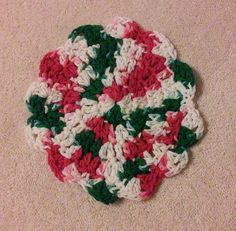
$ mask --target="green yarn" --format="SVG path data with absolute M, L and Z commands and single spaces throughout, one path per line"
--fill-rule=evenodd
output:
M 196 134 L 190 129 L 184 126 L 181 126 L 180 129 L 178 137 L 178 140 L 175 148 L 171 149 L 170 150 L 170 151 L 175 152 L 179 154 L 181 154 L 188 148 L 195 144 L 198 140 Z
M 114 54 L 117 50 L 118 53 L 118 43 L 122 45 L 122 41 L 123 40 L 114 38 L 109 35 L 105 33 L 101 33 L 101 37 L 97 42 L 100 46 L 101 47 L 97 49 L 97 56 L 95 59 L 91 59 L 89 64 L 93 67 L 93 70 L 101 76 L 102 75 L 105 73 L 106 68 L 110 68 L 109 72 L 113 72 L 115 67 L 116 67 L 116 60 L 114 56 Z
M 149 172 L 149 168 L 151 168 L 149 166 L 143 167 L 146 165 L 146 161 L 142 158 L 141 157 L 137 157 L 136 156 L 135 161 L 139 167 L 139 169 L 143 172 L 141 173 L 145 173 Z
M 159 108 L 152 108 L 148 107 L 144 109 L 139 108 L 135 111 L 130 114 L 130 117 L 127 123 L 131 125 L 133 129 L 134 130 L 129 130 L 130 135 L 135 136 L 137 136 L 143 129 L 148 128 L 149 128 L 146 124 L 147 121 L 150 120 L 149 115 L 152 114 L 157 114 L 161 117 L 159 117 L 159 121 L 163 121 L 166 119 L 166 115 L 165 115 L 167 111 L 178 111 L 179 109 L 182 98 L 181 97 L 177 99 L 167 99 L 163 101 L 164 106 Z M 123 118 L 123 114 L 122 114 L 120 106 L 116 104 L 106 113 L 105 114 L 105 119 L 115 127 L 120 124 L 127 127 L 127 126 L 126 122 Z
M 169 99 L 165 99 L 163 102 L 164 107 L 166 110 L 167 111 L 179 111 L 179 109 L 181 105 L 182 98 L 174 99 L 173 99 L 167 98 Z
M 148 115 L 145 110 L 141 109 L 138 108 L 138 109 L 130 114 L 130 118 L 129 123 L 134 129 L 134 131 L 129 131 L 131 135 L 136 136 L 144 129 L 146 122 L 148 118 Z
M 90 150 L 92 145 L 93 145 L 95 137 L 95 135 L 92 131 L 88 130 L 84 131 L 80 132 L 82 133 L 76 134 L 75 138 L 74 145 L 81 145 L 83 153 L 84 154 L 88 153 Z
M 102 139 L 98 138 L 96 142 L 95 140 L 95 136 L 94 132 L 89 130 L 85 130 L 78 134 L 76 134 L 75 138 L 74 145 L 81 145 L 83 154 L 85 154 L 89 152 L 91 152 L 93 157 L 97 157 L 102 144 Z
M 116 194 L 112 194 L 108 189 L 107 184 L 106 186 L 105 180 L 103 180 L 99 182 L 92 186 L 92 188 L 88 187 L 87 188 L 89 194 L 95 198 L 95 199 L 108 205 L 109 204 L 113 203 L 119 199 Z
M 166 113 L 169 109 L 167 104 L 169 103 L 167 102 L 166 101 L 166 106 L 158 108 L 150 108 L 150 107 L 143 109 L 139 109 L 139 108 L 135 111 L 131 113 L 129 123 L 134 129 L 135 130 L 130 130 L 129 133 L 134 136 L 137 136 L 143 129 L 148 128 L 149 128 L 146 124 L 146 123 L 149 119 L 150 121 L 149 114 L 157 114 L 160 116 L 159 119 L 160 121 L 164 121 L 166 118 Z
M 26 101 L 27 107 L 30 112 L 34 114 L 40 114 L 43 110 L 44 112 L 44 107 L 46 102 L 46 98 L 41 97 L 37 95 L 32 95 L 29 99 L 29 101 Z
M 102 139 L 99 138 L 96 142 L 93 143 L 90 149 L 93 157 L 99 156 L 98 155 L 99 151 L 102 145 Z
M 177 146 L 176 148 L 170 149 L 170 151 L 180 154 L 182 154 L 186 149 L 185 148 L 181 146 Z
M 55 104 L 49 104 L 48 107 L 48 112 L 46 114 L 45 119 L 48 123 L 47 124 L 48 128 L 51 128 L 52 132 L 56 134 L 60 133 L 62 131 L 66 124 L 62 121 L 59 119 L 64 115 L 58 111 L 61 107 Z
M 82 98 L 87 98 L 93 100 L 97 100 L 96 94 L 101 94 L 102 92 L 103 85 L 101 81 L 104 76 L 105 72 L 108 67 L 110 72 L 113 72 L 116 65 L 116 60 L 114 56 L 115 52 L 119 51 L 118 43 L 122 45 L 122 39 L 114 38 L 102 31 L 103 27 L 99 25 L 87 25 L 76 28 L 78 29 L 73 30 L 69 37 L 74 41 L 77 36 L 80 35 L 84 36 L 87 41 L 88 46 L 96 45 L 99 44 L 100 48 L 96 48 L 96 57 L 89 60 L 89 64 L 85 63 L 83 69 L 90 65 L 95 73 L 99 75 L 98 79 L 92 80 L 91 79 L 90 86 L 84 87 L 85 91 L 81 95 Z
M 98 95 L 102 93 L 103 85 L 100 79 L 94 79 L 96 80 L 91 79 L 90 81 L 90 85 L 85 87 L 84 88 L 85 91 L 80 94 L 81 98 L 85 98 L 98 101 L 97 96 L 95 95 L 99 94 Z
M 104 29 L 103 28 L 101 25 L 84 25 L 77 28 L 72 31 L 68 38 L 71 38 L 73 42 L 77 36 L 84 36 L 87 42 L 88 46 L 91 46 L 98 43 L 97 41 L 99 41 L 101 36 L 101 35 L 100 31 Z
M 159 121 L 165 121 L 166 117 L 166 112 L 169 111 L 178 111 L 180 107 L 182 99 L 182 97 L 177 98 L 179 99 L 165 99 L 163 102 L 163 107 L 156 108 L 152 108 L 148 107 L 144 109 L 142 109 L 138 108 L 137 110 L 131 113 L 130 118 L 128 122 L 133 128 L 135 130 L 129 130 L 129 133 L 133 136 L 137 136 L 143 129 L 148 128 L 149 128 L 146 124 L 147 121 L 150 120 L 149 115 L 152 114 L 158 114 L 159 116 Z
M 173 70 L 174 74 L 174 79 L 176 82 L 178 81 L 182 82 L 183 85 L 188 88 L 188 84 L 191 84 L 189 85 L 194 86 L 195 84 L 195 78 L 192 70 L 189 66 L 189 65 L 178 60 L 175 60 L 171 65 L 171 69 Z
M 150 114 L 158 114 L 159 116 L 159 121 L 165 121 L 166 119 L 166 112 L 169 111 L 179 111 L 180 105 L 181 107 L 182 96 L 178 97 L 180 98 L 174 99 L 165 99 L 163 102 L 163 107 L 155 108 L 151 108 L 149 107 L 145 109 L 145 114 L 149 115 Z M 149 128 L 146 124 L 144 128 Z M 150 120 L 149 116 L 148 118 L 147 116 L 147 121 Z
M 135 178 L 137 174 L 142 173 L 147 173 L 149 169 L 149 168 L 142 169 L 141 167 L 145 164 L 138 158 L 136 158 L 135 161 L 129 160 L 126 161 L 123 165 L 123 171 L 118 173 L 119 178 L 122 182 L 125 178 L 125 186 L 134 176 Z
M 123 165 L 123 170 L 124 170 L 123 172 L 119 172 L 118 175 L 120 180 L 123 181 L 125 178 L 127 181 L 128 182 L 129 181 L 139 173 L 139 171 L 140 171 L 138 166 L 137 163 L 130 160 L 127 160 Z
M 46 99 L 37 95 L 32 95 L 26 103 L 28 108 L 28 110 L 33 114 L 27 119 L 27 124 L 30 124 L 32 128 L 33 127 L 35 126 L 39 128 L 44 127 L 52 130 L 54 134 L 54 135 L 60 133 L 63 129 L 65 125 L 65 123 L 59 119 L 61 118 L 59 117 L 63 116 L 63 114 L 59 112 L 60 106 L 55 104 L 50 104 L 46 105 Z M 47 106 L 47 112 L 45 112 L 45 106 Z
M 145 109 L 146 113 L 149 114 L 158 114 L 160 116 L 159 119 L 160 121 L 164 121 L 166 119 L 166 115 L 165 115 L 167 111 L 167 108 L 165 107 L 155 108 L 151 108 L 149 107 Z M 149 119 L 150 118 L 146 119 L 149 120 Z
M 115 104 L 109 111 L 105 113 L 104 117 L 109 123 L 113 124 L 114 128 L 121 123 L 124 127 L 126 123 L 124 119 L 123 118 L 123 114 L 122 114 L 120 106 L 117 104 Z
M 135 161 L 138 165 L 143 166 L 146 164 L 146 161 L 143 159 L 139 157 L 137 157 L 136 156 Z
M 188 148 L 195 144 L 197 142 L 197 138 L 196 135 L 193 131 L 186 127 L 185 126 L 181 126 L 178 137 L 178 141 L 177 146 L 179 149 L 180 151 L 180 147 L 184 148 Z
M 91 59 L 89 65 L 91 65 L 94 71 L 100 75 L 104 74 L 107 67 L 110 67 L 110 72 L 113 72 L 116 65 L 116 61 L 114 55 L 115 52 L 118 51 L 118 42 L 121 46 L 122 44 L 122 39 L 119 39 L 112 37 L 104 32 L 101 31 L 104 29 L 101 25 L 87 25 L 79 27 L 72 31 L 68 38 L 71 38 L 73 42 L 78 35 L 84 36 L 87 41 L 88 46 L 99 44 L 100 46 L 101 47 L 97 49 L 97 56 L 95 59 Z

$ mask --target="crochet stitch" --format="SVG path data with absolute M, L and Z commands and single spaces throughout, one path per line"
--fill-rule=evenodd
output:
M 160 33 L 155 31 L 147 31 L 135 22 L 126 18 L 117 17 L 113 22 L 105 27 L 98 25 L 89 25 L 81 26 L 72 31 L 64 45 L 46 54 L 41 60 L 38 80 L 31 85 L 27 92 L 26 101 L 28 109 L 32 115 L 28 118 L 27 135 L 34 147 L 46 152 L 48 157 L 48 164 L 58 179 L 64 182 L 74 182 L 79 184 L 92 196 L 97 200 L 107 204 L 113 203 L 120 198 L 126 198 L 136 200 L 142 200 L 150 197 L 164 178 L 171 177 L 177 174 L 188 164 L 188 149 L 199 140 L 203 133 L 203 123 L 193 101 L 195 90 L 195 79 L 191 68 L 187 64 L 176 59 L 176 51 L 168 39 Z

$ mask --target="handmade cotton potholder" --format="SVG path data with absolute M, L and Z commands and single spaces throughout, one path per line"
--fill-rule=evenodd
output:
M 31 114 L 27 122 L 27 130 L 28 138 L 34 146 L 47 153 L 48 163 L 57 178 L 64 182 L 74 182 L 79 184 L 92 196 L 97 200 L 107 204 L 113 203 L 120 198 L 126 198 L 134 200 L 141 200 L 149 198 L 163 179 L 176 175 L 188 164 L 188 149 L 199 140 L 203 132 L 203 122 L 193 102 L 195 91 L 195 80 L 192 69 L 185 63 L 176 59 L 176 51 L 168 39 L 162 34 L 155 31 L 146 31 L 135 22 L 126 18 L 118 17 L 110 24 L 105 27 L 98 25 L 89 25 L 81 26 L 72 31 L 64 45 L 46 54 L 41 60 L 38 80 L 31 85 L 27 92 L 26 103 Z

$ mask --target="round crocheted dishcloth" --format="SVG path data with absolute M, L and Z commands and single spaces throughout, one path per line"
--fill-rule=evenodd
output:
M 92 196 L 97 200 L 107 204 L 113 203 L 120 198 L 126 198 L 136 200 L 141 200 L 151 197 L 162 179 L 176 175 L 187 165 L 188 159 L 187 151 L 203 134 L 203 122 L 193 102 L 195 91 L 195 80 L 192 69 L 185 63 L 176 59 L 176 51 L 168 39 L 161 33 L 154 31 L 146 31 L 135 22 L 126 18 L 118 17 L 110 24 L 105 27 L 98 25 L 87 25 L 81 26 L 72 31 L 64 45 L 46 54 L 41 60 L 38 80 L 31 85 L 27 92 L 26 103 L 31 114 L 27 122 L 27 129 L 28 139 L 34 147 L 46 152 L 49 166 L 59 180 L 66 182 L 74 182 L 79 184 Z

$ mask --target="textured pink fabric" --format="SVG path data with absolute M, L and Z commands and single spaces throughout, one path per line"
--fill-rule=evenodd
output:
M 236 121 L 236 96 L 235 92 L 236 54 L 235 43 L 236 5 L 235 1 L 215 1 L 211 0 L 203 1 L 176 0 L 170 1 L 162 0 L 158 1 L 148 0 L 71 1 L 67 0 L 34 1 L 0 0 L 0 21 L 1 25 L 0 40 L 0 167 L 0 229 L 9 231 L 88 230 L 94 231 L 101 230 L 136 230 L 213 230 L 220 231 L 236 230 L 235 216 L 236 212 L 236 157 L 235 153 L 236 145 L 235 139 Z M 29 148 L 25 140 L 23 127 L 28 116 L 23 98 L 29 85 L 37 77 L 39 60 L 45 52 L 62 44 L 67 36 L 75 27 L 89 23 L 106 25 L 115 15 L 128 17 L 138 22 L 145 28 L 154 29 L 166 35 L 176 46 L 180 59 L 185 61 L 197 71 L 197 100 L 199 108 L 206 122 L 206 133 L 202 140 L 193 148 L 190 166 L 181 174 L 163 183 L 154 198 L 146 202 L 124 201 L 108 207 L 94 200 L 78 186 L 71 184 L 63 184 L 56 180 L 47 165 L 46 155 L 37 152 Z

